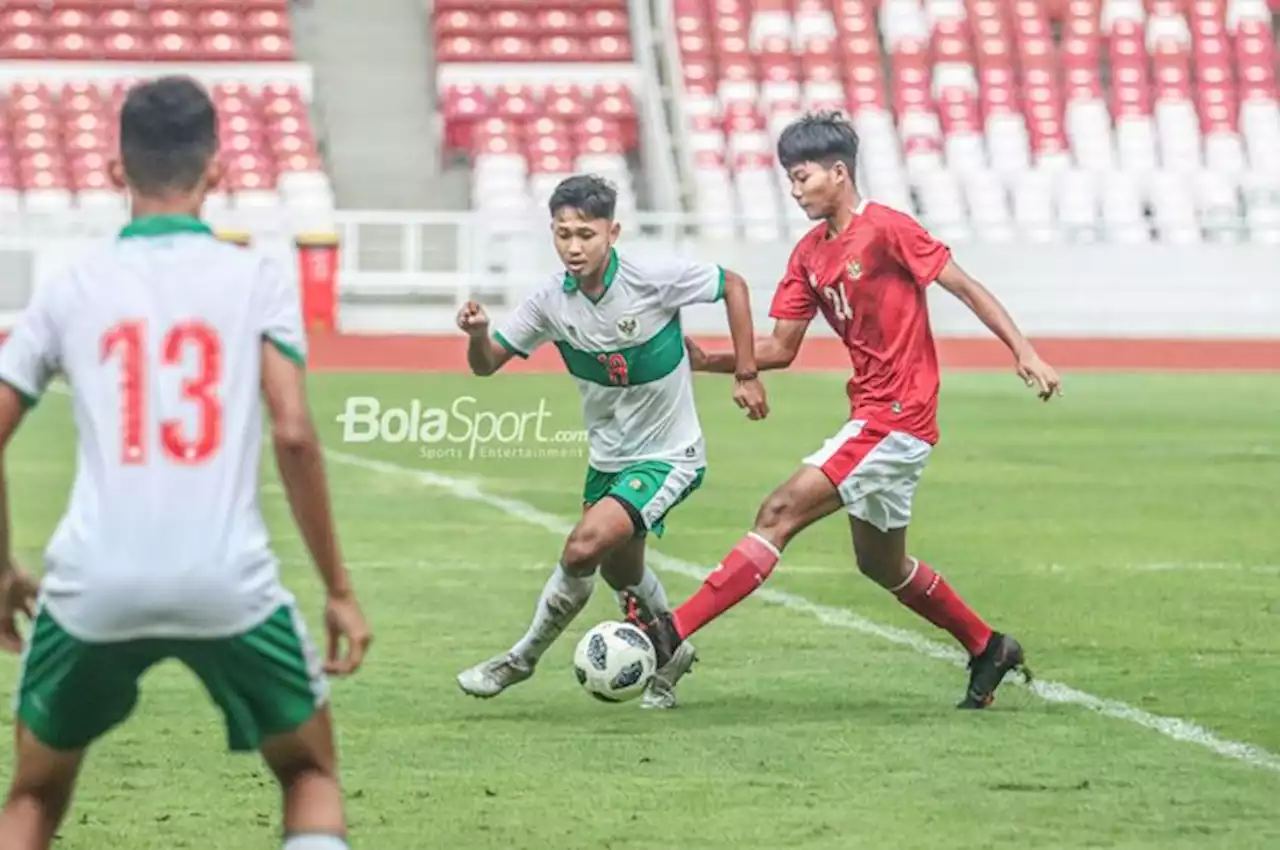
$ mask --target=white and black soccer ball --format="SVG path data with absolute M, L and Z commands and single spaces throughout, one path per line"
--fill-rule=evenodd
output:
M 624 702 L 640 696 L 656 671 L 656 654 L 650 639 L 637 626 L 624 622 L 605 621 L 590 629 L 579 642 L 574 653 L 574 671 L 580 685 L 595 698 L 608 702 Z

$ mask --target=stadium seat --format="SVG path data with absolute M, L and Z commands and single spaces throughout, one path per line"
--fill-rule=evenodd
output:
M 705 228 L 726 234 L 734 218 L 761 235 L 773 226 L 790 233 L 799 223 L 783 179 L 766 192 L 763 171 L 774 170 L 772 143 L 788 122 L 807 109 L 838 108 L 851 116 L 862 139 L 861 187 L 871 198 L 908 210 L 954 239 L 1199 242 L 1278 238 L 1274 186 L 1280 175 L 1280 107 L 1277 102 L 1274 6 L 1266 0 L 1074 0 L 1053 4 L 1022 0 L 671 0 L 669 32 L 679 64 L 678 128 L 694 159 L 694 206 Z M 776 224 L 764 222 L 770 203 Z
M 116 148 L 116 118 L 130 82 L 115 63 L 152 62 L 156 74 L 165 72 L 167 63 L 217 63 L 216 84 L 209 87 L 221 114 L 220 136 L 227 182 L 209 201 L 210 216 L 236 228 L 291 226 L 298 230 L 327 225 L 334 202 L 309 119 L 307 102 L 297 86 L 287 83 L 235 83 L 238 63 L 291 63 L 295 60 L 287 0 L 213 1 L 147 3 L 134 0 L 81 0 L 64 4 L 21 0 L 0 5 L 0 60 L 33 60 L 0 83 L 0 220 L 16 226 L 24 214 L 76 213 L 117 217 L 125 212 L 125 198 L 112 186 L 107 165 Z M 82 78 L 71 78 L 58 67 L 62 61 L 84 62 Z
M 557 182 L 576 172 L 589 171 L 608 177 L 618 188 L 621 213 L 636 209 L 636 195 L 630 160 L 638 151 L 640 135 L 630 24 L 625 0 L 558 0 L 543 7 L 518 0 L 442 0 L 434 6 L 434 32 L 446 156 L 466 155 L 471 164 L 473 206 L 497 217 L 523 218 L 544 206 Z
M 149 61 L 173 59 L 190 62 L 223 61 L 291 61 L 295 58 L 288 15 L 288 0 L 254 0 L 252 4 L 237 2 L 144 3 L 133 0 L 78 0 L 74 3 L 58 4 L 25 0 L 0 7 L 0 59 L 107 61 Z
M 51 85 L 34 79 L 0 94 L 0 113 L 13 141 L 4 143 L 8 155 L 0 158 L 0 185 L 12 185 L 23 192 L 19 209 L 42 212 L 82 209 L 94 211 L 124 211 L 124 200 L 108 180 L 107 165 L 117 145 L 116 117 L 127 87 L 121 83 Z M 221 113 L 221 157 L 226 173 L 225 189 L 214 197 L 213 209 L 235 210 L 238 226 L 279 225 L 291 210 L 302 213 L 332 209 L 332 197 L 299 91 L 290 85 L 270 85 L 256 90 L 240 84 L 221 84 L 210 90 Z

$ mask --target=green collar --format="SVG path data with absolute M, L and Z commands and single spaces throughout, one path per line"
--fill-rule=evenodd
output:
M 603 290 L 598 297 L 593 298 L 586 296 L 595 303 L 604 297 L 616 276 L 618 265 L 618 258 L 616 250 L 611 247 L 609 260 L 603 276 Z M 579 290 L 578 280 L 572 275 L 566 272 L 563 281 L 563 290 L 567 293 L 572 293 Z
M 213 231 L 209 226 L 197 218 L 183 215 L 156 215 L 134 219 L 118 233 L 120 239 L 167 236 L 185 233 L 192 233 L 213 236 Z

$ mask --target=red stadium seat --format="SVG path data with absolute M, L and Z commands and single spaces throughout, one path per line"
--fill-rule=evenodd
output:
M 261 3 L 190 4 L 190 9 L 173 3 L 154 4 L 115 0 L 99 3 L 86 1 L 67 4 L 27 3 L 0 10 L 0 58 L 121 60 L 158 58 L 191 61 L 194 54 L 198 61 L 291 61 L 295 58 L 286 4 Z M 199 55 L 191 53 L 193 42 L 202 46 Z M 231 40 L 205 40 L 217 35 L 228 36 Z
M 148 18 L 142 9 L 137 7 L 124 7 L 118 6 L 102 10 L 97 15 L 93 24 L 96 29 L 106 31 L 117 31 L 126 30 L 139 31 L 145 29 L 149 26 Z
M 12 86 L 0 95 L 0 161 L 0 196 L 9 182 L 11 191 L 26 192 L 28 209 L 43 212 L 66 210 L 78 205 L 122 212 L 123 198 L 109 182 L 108 164 L 118 145 L 116 117 L 131 81 L 51 83 L 35 78 Z M 282 203 L 332 204 L 302 95 L 293 84 L 257 85 L 225 83 L 209 87 L 220 114 L 219 131 L 230 192 L 252 194 L 247 203 L 257 208 L 278 207 Z M 92 53 L 94 32 L 112 32 L 101 40 L 104 45 L 129 33 L 111 25 L 136 25 L 142 18 L 132 14 L 116 15 L 118 8 L 94 13 L 94 28 L 83 32 L 65 32 L 57 37 L 60 49 L 73 54 Z M 196 44 L 193 37 L 171 33 L 166 37 L 175 46 Z M 281 185 L 278 174 L 291 174 L 289 187 Z M 12 202 L 0 197 L 0 207 L 9 208 Z M 81 20 L 65 14 L 63 20 Z
M 552 180 L 574 172 L 580 162 L 617 180 L 624 209 L 635 201 L 625 157 L 640 144 L 636 100 L 629 83 L 608 81 L 634 78 L 631 25 L 625 0 L 502 0 L 501 4 L 474 0 L 442 0 L 435 5 L 432 25 L 441 77 L 439 88 L 444 125 L 443 139 L 447 152 L 468 155 L 473 165 L 473 188 L 477 204 L 498 209 L 526 209 L 541 205 Z M 709 58 L 712 48 L 705 34 L 685 33 L 691 38 L 700 38 Z M 522 67 L 538 68 L 537 84 L 531 83 Z M 459 68 L 478 68 L 475 79 L 459 72 Z M 566 75 L 545 69 L 557 67 L 568 69 Z M 682 25 L 681 7 L 677 9 L 677 27 Z
M 159 31 L 184 30 L 193 29 L 196 23 L 190 11 L 180 8 L 157 8 L 151 10 L 148 17 L 152 29 Z
M 864 183 L 875 196 L 910 208 L 918 197 L 957 233 L 965 233 L 970 215 L 978 237 L 1008 239 L 1012 228 L 1026 225 L 1036 238 L 1087 237 L 1116 223 L 1115 238 L 1147 238 L 1148 229 L 1118 215 L 1110 224 L 1088 212 L 1101 198 L 1053 174 L 1068 171 L 1104 176 L 1119 170 L 1139 188 L 1155 174 L 1209 172 L 1235 181 L 1251 169 L 1280 174 L 1280 109 L 1276 81 L 1277 57 L 1271 21 L 1222 0 L 934 0 L 917 4 L 861 0 L 675 0 L 671 5 L 683 111 L 679 128 L 693 159 L 695 204 L 714 231 L 727 203 L 742 217 L 769 203 L 770 187 L 761 188 L 760 134 L 771 140 L 801 110 L 837 106 L 848 111 L 862 134 L 867 157 Z M 1172 210 L 1184 201 L 1162 190 L 1151 229 L 1156 238 L 1190 238 Z M 1016 223 L 1006 200 L 1016 194 L 1028 220 Z M 785 194 L 772 198 L 781 220 L 791 212 Z M 959 182 L 965 203 L 947 205 Z M 1061 207 L 1062 232 L 1052 220 L 1055 203 Z M 1033 220 L 1043 207 L 1049 220 Z

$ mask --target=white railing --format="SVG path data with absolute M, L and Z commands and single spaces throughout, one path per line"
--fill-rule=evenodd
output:
M 990 244 L 976 242 L 953 245 L 958 261 L 998 292 L 1029 332 L 1047 335 L 1280 337 L 1280 288 L 1274 277 L 1275 248 L 1256 244 L 1228 245 Z M 479 298 L 498 318 L 536 288 L 562 273 L 544 217 L 500 219 L 471 214 L 338 213 L 343 250 L 340 284 L 344 327 L 351 330 L 449 330 L 456 307 L 466 298 Z M 639 213 L 624 222 L 619 250 L 674 254 L 722 264 L 743 274 L 752 287 L 756 322 L 767 327 L 769 302 L 792 249 L 792 241 L 714 240 L 699 237 L 696 218 L 688 213 Z M 405 267 L 394 273 L 368 271 L 360 261 L 361 228 L 375 224 L 386 226 L 400 222 L 405 240 L 440 240 L 453 250 L 457 261 L 451 269 L 428 269 L 418 261 L 424 253 L 415 247 L 404 250 Z M 985 333 L 975 318 L 937 286 L 929 288 L 935 330 L 945 334 Z M 392 273 L 398 285 L 415 289 L 419 304 L 361 302 L 360 293 L 385 289 Z M 723 306 L 715 305 L 685 311 L 690 329 L 724 329 Z M 813 332 L 824 334 L 826 329 L 818 321 Z
M 655 33 L 660 32 L 662 61 L 666 68 L 670 91 L 672 124 L 671 133 L 675 156 L 687 195 L 687 207 L 697 208 L 699 188 L 693 180 L 693 156 L 690 145 L 689 113 L 687 107 L 684 71 L 672 0 L 656 0 L 655 6 L 661 9 L 660 17 L 660 29 L 654 29 Z
M 680 207 L 680 176 L 675 158 L 676 150 L 672 135 L 676 128 L 669 127 L 664 103 L 660 71 L 655 56 L 658 46 L 655 41 L 658 31 L 654 26 L 648 0 L 627 0 L 634 60 L 641 72 L 637 97 L 641 132 L 643 136 L 641 155 L 644 165 L 643 173 L 649 194 L 649 207 L 661 209 L 675 209 Z
M 1275 248 L 1258 244 L 1227 245 L 987 244 L 977 242 L 953 245 L 957 260 L 997 292 L 1031 334 L 1066 335 L 1280 338 L 1280 288 L 1275 279 Z M 498 319 L 534 289 L 562 273 L 543 216 L 501 219 L 472 213 L 341 211 L 334 215 L 340 246 L 338 281 L 340 327 L 351 332 L 447 332 L 458 305 L 468 298 L 479 298 Z M 724 265 L 743 274 L 751 285 L 757 322 L 767 327 L 769 302 L 792 249 L 791 241 L 712 240 L 699 237 L 694 217 L 683 213 L 640 213 L 624 221 L 619 250 L 682 255 Z M 114 235 L 118 221 L 89 226 L 74 234 L 50 232 L 0 235 L 0 251 L 30 252 L 36 285 L 94 241 Z M 941 334 L 983 333 L 982 328 L 956 300 L 930 287 L 934 328 Z M 279 258 L 294 274 L 299 263 L 291 234 L 258 230 L 251 234 L 254 245 Z M 689 329 L 724 329 L 722 305 L 686 310 Z M 14 291 L 30 282 L 10 280 Z M 814 333 L 826 333 L 822 322 L 816 322 Z

